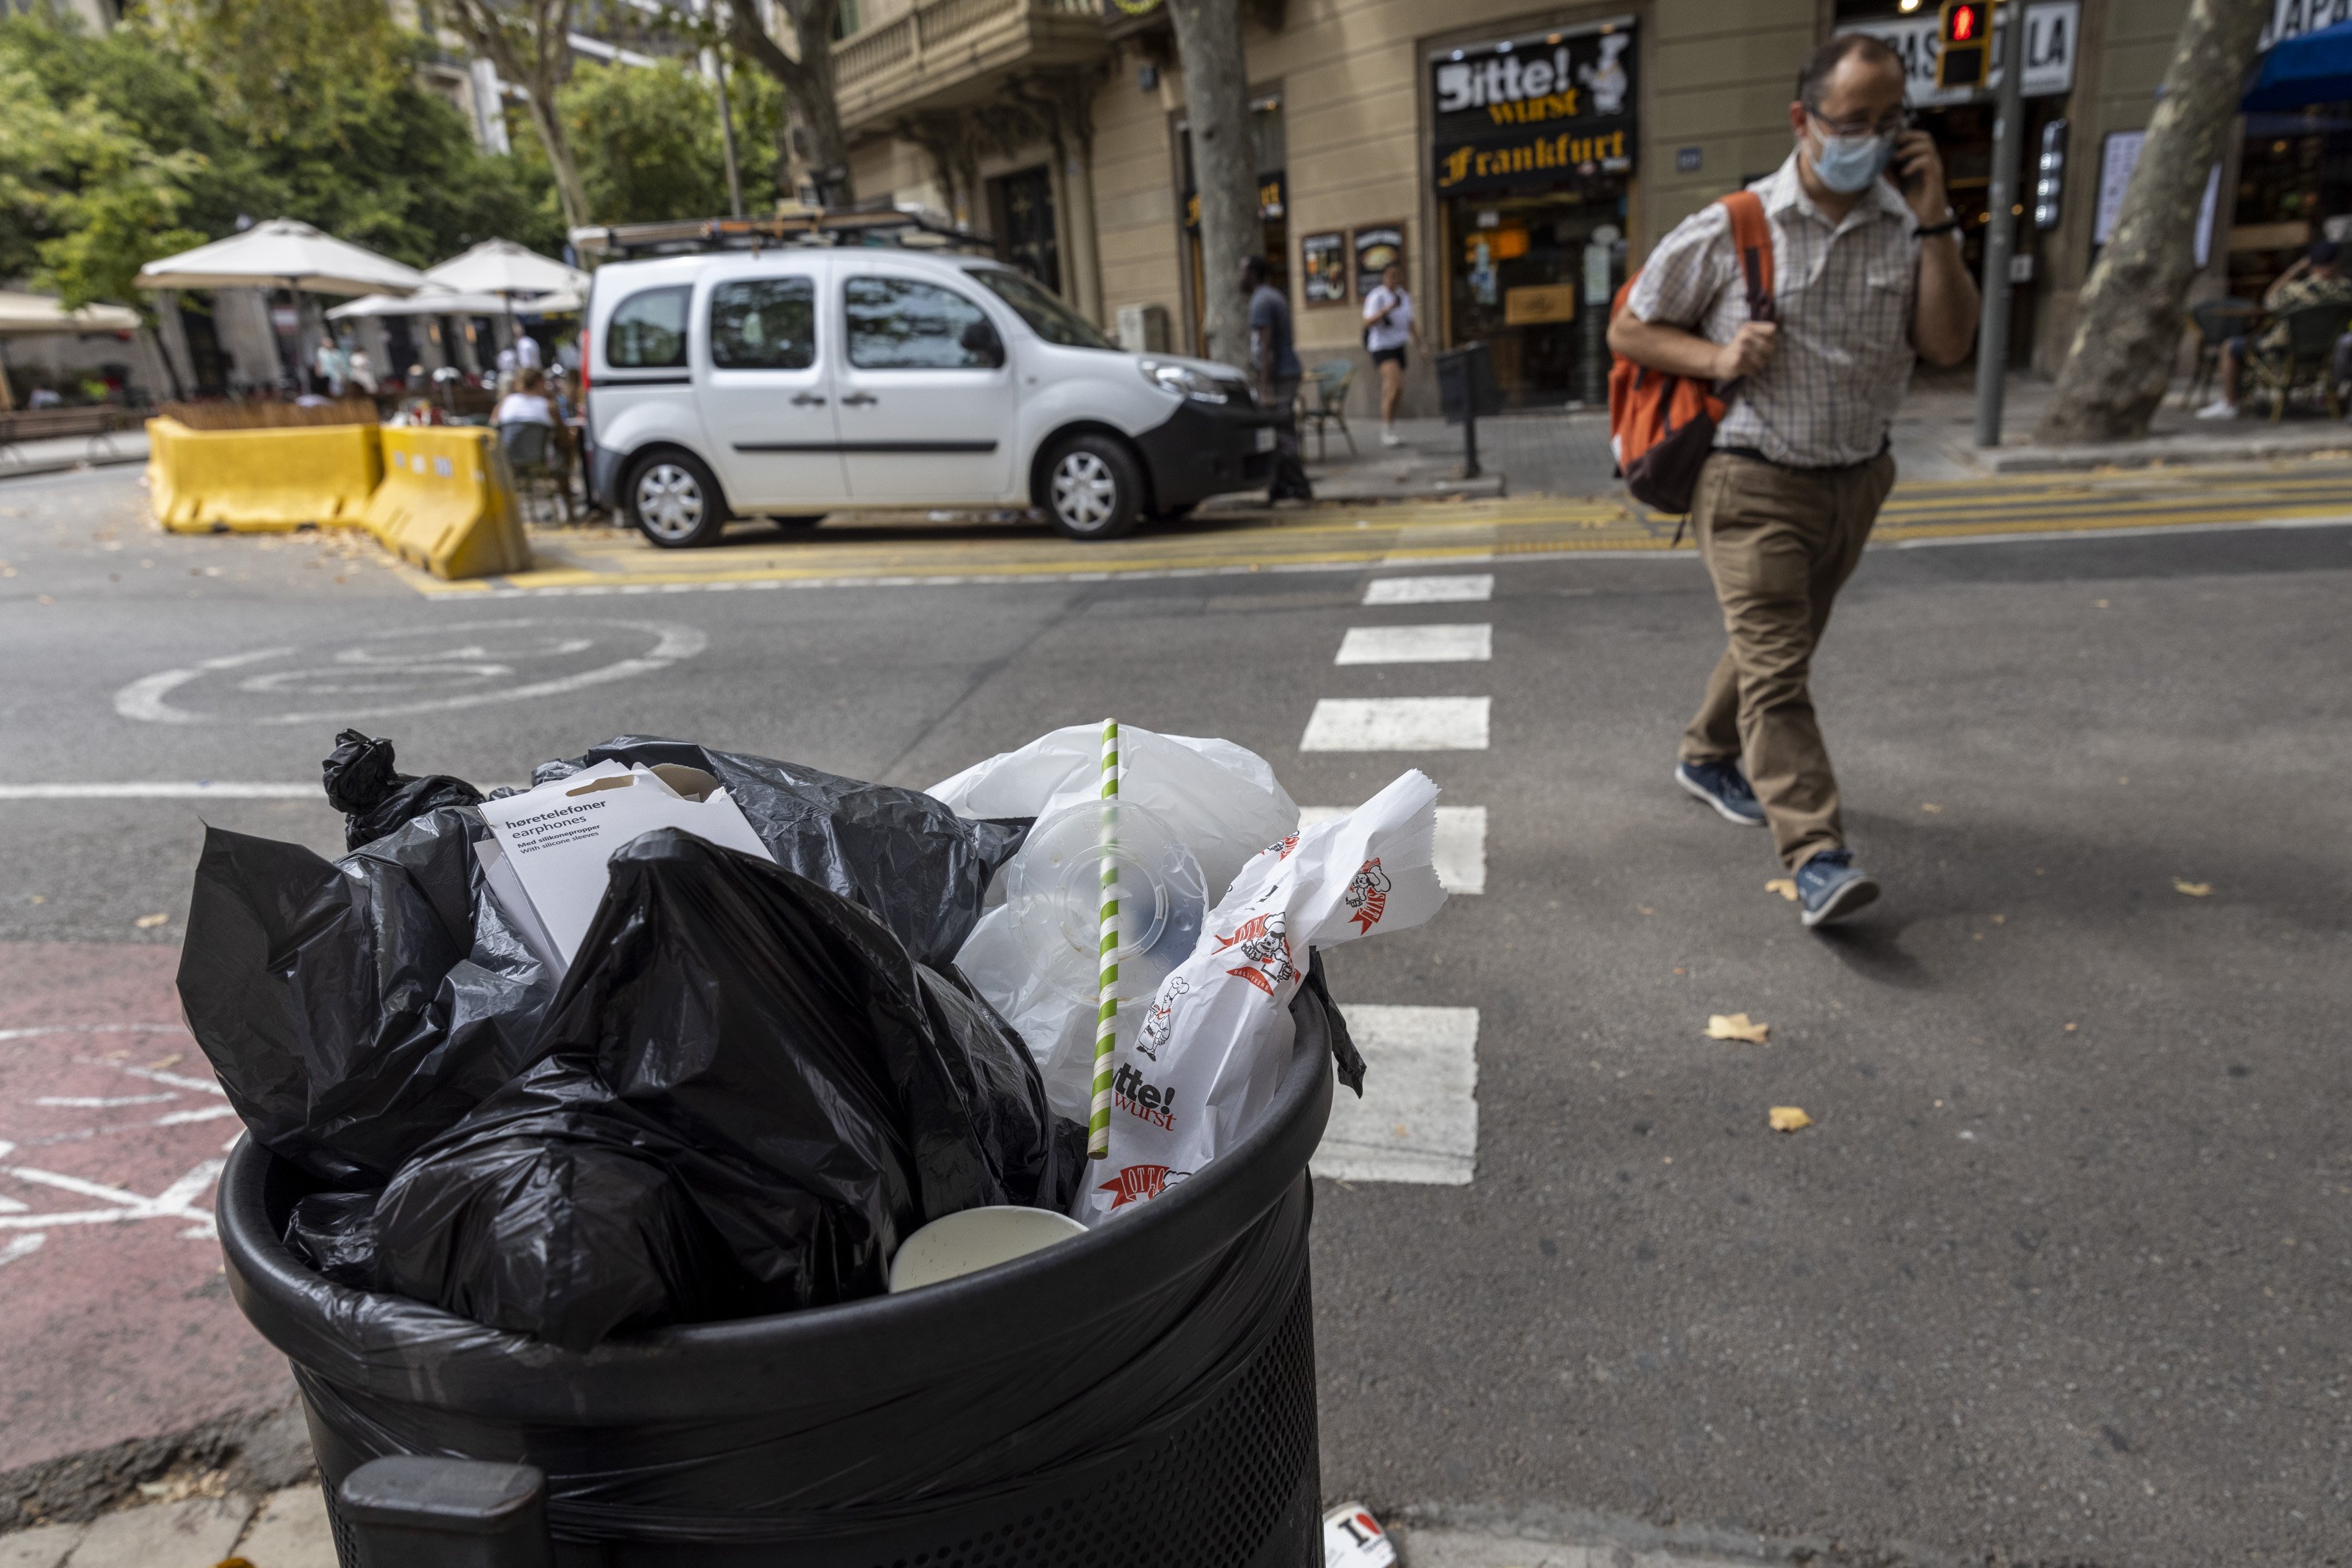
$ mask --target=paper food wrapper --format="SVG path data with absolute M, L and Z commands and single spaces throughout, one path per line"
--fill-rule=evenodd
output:
M 1209 916 L 1200 944 L 1164 980 L 1133 1038 L 1115 1050 L 1109 1159 L 1097 1163 L 1073 1212 L 1089 1226 L 1158 1197 L 1230 1148 L 1270 1107 L 1294 1041 L 1289 1006 L 1304 978 L 1308 951 L 1424 923 L 1446 898 L 1433 866 L 1436 785 L 1418 770 L 1407 772 L 1356 810 L 1289 835 L 1250 860 Z

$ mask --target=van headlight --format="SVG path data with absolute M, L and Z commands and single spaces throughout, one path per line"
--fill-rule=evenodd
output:
M 1139 361 L 1139 369 L 1146 380 L 1163 391 L 1196 401 L 1216 404 L 1237 401 L 1247 401 L 1246 390 L 1237 382 L 1210 376 L 1188 365 L 1146 359 Z

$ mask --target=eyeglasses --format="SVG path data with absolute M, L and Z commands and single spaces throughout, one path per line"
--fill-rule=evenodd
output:
M 1894 138 L 1912 128 L 1913 118 L 1906 110 L 1895 110 L 1874 122 L 1858 120 L 1833 121 L 1808 106 L 1807 113 L 1831 134 L 1842 137 L 1865 137 Z

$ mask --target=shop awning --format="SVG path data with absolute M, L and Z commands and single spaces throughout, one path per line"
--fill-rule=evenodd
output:
M 2263 58 L 2252 84 L 2242 101 L 2242 109 L 2248 112 L 2297 110 L 2313 105 L 2352 100 L 2352 22 L 2346 22 L 2276 43 Z
M 0 291 L 0 336 L 134 332 L 142 323 L 137 312 L 118 305 L 93 304 L 68 313 L 55 297 L 18 292 Z

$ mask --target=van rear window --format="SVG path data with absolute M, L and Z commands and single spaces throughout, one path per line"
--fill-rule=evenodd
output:
M 687 365 L 687 319 L 691 290 L 687 285 L 647 289 L 625 298 L 615 309 L 607 329 L 605 357 L 608 364 L 616 369 L 677 368 Z

